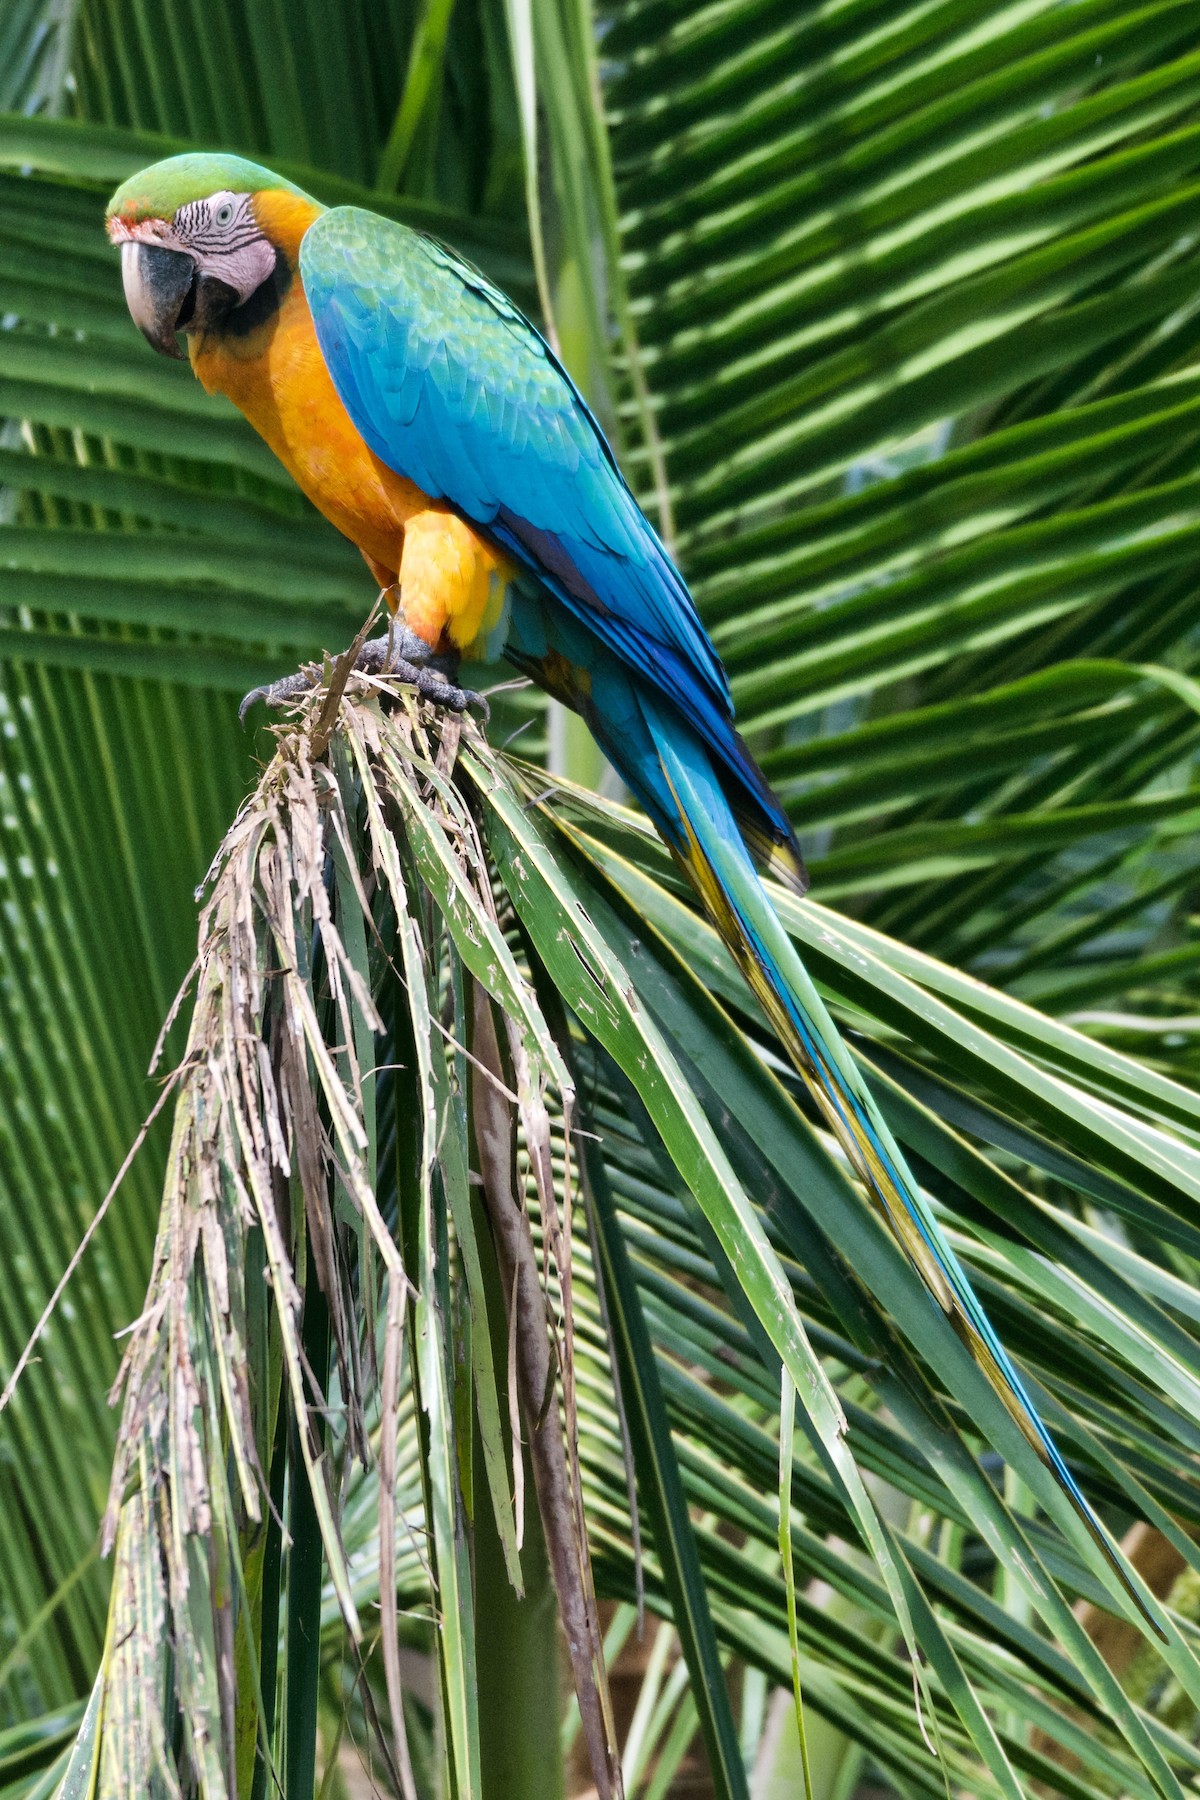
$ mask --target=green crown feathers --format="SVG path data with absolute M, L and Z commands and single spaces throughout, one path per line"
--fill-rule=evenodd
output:
M 107 204 L 106 219 L 118 215 L 131 222 L 147 218 L 171 219 L 180 206 L 222 191 L 242 194 L 278 189 L 308 198 L 304 191 L 273 172 L 246 159 L 229 154 L 185 153 L 159 161 L 123 182 Z

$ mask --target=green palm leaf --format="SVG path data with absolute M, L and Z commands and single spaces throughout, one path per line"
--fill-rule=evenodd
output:
M 805 838 L 818 904 L 779 904 L 992 1313 L 1114 1530 L 1141 1516 L 1194 1565 L 1196 1155 L 1194 1091 L 1195 573 L 1197 58 L 1186 4 L 867 5 L 641 4 L 540 8 L 515 69 L 541 86 L 547 290 L 565 351 L 613 421 L 632 476 L 665 519 L 732 677 L 742 722 Z M 12 1288 L 0 1328 L 10 1368 L 151 1099 L 141 1071 L 195 939 L 191 894 L 252 772 L 231 702 L 248 684 L 353 635 L 372 596 L 354 555 L 301 500 L 243 422 L 136 343 L 98 220 L 114 182 L 171 148 L 220 142 L 263 156 L 329 201 L 354 199 L 443 234 L 531 305 L 514 69 L 498 6 L 317 8 L 204 8 L 169 0 L 156 29 L 101 0 L 14 8 L 0 35 L 0 399 L 3 896 L 9 928 L 0 957 L 0 1234 Z M 897 1606 L 920 1641 L 947 1774 L 971 1792 L 1170 1793 L 1195 1770 L 1189 1652 L 1170 1651 L 1185 1703 L 1169 1720 L 1113 1678 L 1066 1602 L 1105 1603 L 1093 1565 L 1012 1476 L 1001 1496 L 979 1469 L 980 1432 L 1006 1431 L 791 1091 L 764 1025 L 655 846 L 620 807 L 559 788 L 555 826 L 509 807 L 503 829 L 549 841 L 603 940 L 555 971 L 579 1009 L 569 1049 L 601 1134 L 608 1225 L 627 1254 L 619 1306 L 656 1365 L 641 1397 L 658 1466 L 637 1574 L 602 1304 L 586 1254 L 574 1266 L 581 1460 L 600 1588 L 675 1619 L 697 1682 L 664 1681 L 639 1779 L 659 1796 L 698 1718 L 721 1792 L 740 1792 L 737 1741 L 714 1671 L 731 1658 L 790 1688 L 787 1606 L 776 1545 L 778 1354 L 730 1266 L 751 1245 L 835 1391 L 885 1523 L 856 1508 L 815 1449 L 797 1454 L 791 1497 L 802 1685 L 845 1783 L 870 1766 L 899 1793 L 939 1793 L 895 1627 Z M 49 1791 L 104 1647 L 107 1570 L 92 1549 L 114 1430 L 98 1400 L 116 1365 L 111 1333 L 140 1312 L 165 1143 L 136 1168 L 0 1426 L 0 1726 L 5 1792 Z M 675 1114 L 644 1093 L 586 973 L 601 951 L 627 972 L 680 1079 Z M 373 1483 L 358 1476 L 341 1523 L 346 1575 L 325 1597 L 326 1670 L 342 1664 L 345 1599 L 369 1609 L 379 1586 Z M 396 1541 L 397 1607 L 428 1607 L 428 1567 L 453 1570 L 453 1468 L 442 1456 L 436 1554 Z M 462 1612 L 448 1700 L 470 1783 L 470 1619 Z M 411 869 L 450 918 L 453 877 L 409 808 Z M 363 1743 L 392 1691 L 370 1671 L 336 1716 Z M 551 962 L 555 909 L 512 875 L 512 897 L 531 943 Z M 416 1425 L 410 1412 L 398 1443 L 400 1510 L 420 1515 Z M 405 1701 L 418 1783 L 438 1754 L 433 1714 Z M 537 716 L 505 696 L 493 741 Z M 723 1242 L 711 1206 L 719 1188 L 742 1236 Z M 309 1716 L 334 1717 L 325 1686 L 310 1688 Z

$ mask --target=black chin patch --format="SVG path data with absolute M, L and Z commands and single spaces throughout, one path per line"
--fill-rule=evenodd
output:
M 225 324 L 226 331 L 237 336 L 245 336 L 267 323 L 278 311 L 291 285 L 292 271 L 285 255 L 277 247 L 275 257 L 275 265 L 271 273 L 247 299 L 230 313 Z
M 190 329 L 202 333 L 221 331 L 232 310 L 236 307 L 238 298 L 236 290 L 214 276 L 202 273 L 193 283 L 185 300 L 185 311 L 190 301 L 191 311 L 187 323 Z M 179 323 L 182 327 L 184 320 L 181 312 Z
M 177 317 L 175 327 L 177 331 L 186 329 L 191 322 L 195 312 L 197 295 L 199 284 L 198 271 L 195 271 Z
M 227 338 L 243 338 L 265 325 L 276 315 L 290 287 L 293 273 L 284 254 L 277 249 L 272 273 L 240 304 L 236 292 L 212 275 L 203 275 L 193 283 L 180 318 L 179 327 Z
M 274 267 L 271 273 L 245 301 L 239 302 L 237 292 L 217 277 L 203 273 L 193 280 L 180 312 L 176 328 L 223 338 L 243 338 L 269 322 L 276 314 L 291 284 L 292 271 L 284 254 L 276 249 Z

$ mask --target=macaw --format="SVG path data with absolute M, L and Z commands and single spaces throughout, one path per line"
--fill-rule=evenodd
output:
M 953 1325 L 1127 1587 L 1128 1579 L 921 1192 L 758 878 L 762 866 L 802 895 L 807 876 L 789 819 L 735 729 L 728 680 L 680 572 L 634 498 L 594 417 L 545 339 L 504 294 L 450 249 L 422 234 L 357 207 L 326 208 L 270 171 L 229 155 L 177 155 L 124 182 L 107 207 L 109 237 L 120 246 L 125 293 L 132 318 L 155 349 L 178 357 L 177 333 L 185 332 L 192 369 L 206 389 L 231 398 L 320 511 L 361 550 L 395 617 L 396 672 L 458 709 L 472 698 L 453 684 L 460 655 L 502 635 L 508 659 L 585 718 L 608 758 L 656 825 L 791 1055 L 815 1103 L 932 1297 Z M 387 638 L 366 649 L 368 666 L 380 667 Z M 295 678 L 268 691 L 271 699 L 295 692 Z

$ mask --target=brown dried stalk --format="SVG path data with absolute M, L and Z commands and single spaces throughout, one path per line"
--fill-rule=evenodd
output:
M 455 1051 L 429 1002 L 429 974 L 449 942 L 476 982 L 473 1098 L 486 1195 L 501 1268 L 515 1298 L 516 1365 L 533 1471 L 599 1793 L 621 1794 L 584 1526 L 577 1451 L 572 1354 L 569 1179 L 558 1203 L 545 1090 L 554 1082 L 569 1122 L 570 1084 L 530 987 L 503 937 L 472 812 L 452 778 L 461 733 L 491 762 L 477 725 L 434 713 L 338 666 L 329 687 L 304 702 L 214 860 L 200 922 L 195 988 L 150 1287 L 113 1391 L 124 1403 L 104 1532 L 105 1549 L 117 1542 L 121 1641 L 100 1678 L 106 1705 L 96 1751 L 114 1772 L 96 1791 L 178 1794 L 160 1714 L 165 1640 L 175 1643 L 175 1679 L 194 1768 L 209 1794 L 230 1796 L 246 1783 L 256 1749 L 237 1681 L 258 1665 L 237 1634 L 250 1631 L 241 1553 L 268 1525 L 266 1463 L 280 1405 L 293 1422 L 331 1576 L 351 1638 L 362 1642 L 329 1462 L 317 1424 L 329 1418 L 340 1453 L 378 1467 L 380 1620 L 397 1781 L 407 1800 L 416 1792 L 404 1737 L 396 1606 L 397 1442 L 409 1273 L 376 1199 L 364 1091 L 364 1052 L 384 1025 L 366 977 L 362 942 L 427 1030 L 417 1058 L 424 1072 L 423 1205 L 432 1204 L 443 1127 L 432 1096 Z M 311 1258 L 328 1310 L 340 1412 L 330 1415 L 324 1372 L 306 1363 L 299 1254 Z M 527 1217 L 498 1173 L 511 1165 L 517 1123 L 536 1186 L 549 1266 L 540 1276 Z M 252 1377 L 268 1365 L 254 1289 L 262 1271 L 282 1391 L 263 1393 Z M 516 1102 L 502 1068 L 491 1006 L 501 1010 Z M 561 1329 L 543 1287 L 553 1263 L 562 1301 Z M 396 950 L 379 936 L 387 905 L 398 924 Z M 444 924 L 426 944 L 419 925 L 429 911 Z M 131 1698 L 118 1732 L 114 1682 Z

